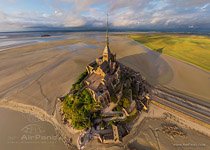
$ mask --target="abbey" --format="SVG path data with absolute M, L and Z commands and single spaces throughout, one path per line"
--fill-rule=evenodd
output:
M 103 52 L 103 56 L 99 58 L 95 59 L 97 60 L 90 64 L 86 67 L 88 73 L 88 77 L 85 81 L 87 88 L 90 92 L 95 100 L 96 101 L 100 103 L 104 106 L 109 105 L 107 104 L 111 102 L 111 97 L 109 96 L 113 93 L 111 93 L 120 82 L 121 70 L 119 63 L 116 60 L 116 55 L 111 52 L 109 46 L 109 42 L 108 35 L 107 33 L 107 38 L 106 45 Z
M 133 113 L 137 110 L 139 111 L 148 109 L 149 96 L 148 95 L 148 85 L 138 72 L 136 72 L 132 69 L 127 67 L 120 63 L 116 59 L 116 54 L 114 54 L 110 51 L 109 42 L 108 31 L 106 34 L 106 45 L 103 51 L 103 55 L 90 64 L 86 68 L 88 74 L 84 81 L 85 87 L 90 93 L 94 100 L 101 106 L 100 110 L 101 116 L 104 119 L 95 121 L 94 122 L 96 134 L 92 134 L 99 139 L 103 143 L 116 143 L 120 142 L 125 135 L 129 132 L 125 126 L 118 122 L 125 120 Z M 100 127 L 103 122 L 108 122 L 110 121 L 114 121 L 119 123 L 113 124 L 112 126 L 106 125 L 104 130 Z M 103 130 L 106 131 L 106 134 L 103 133 Z
M 132 119 L 136 116 L 143 110 L 147 111 L 150 99 L 149 95 L 150 91 L 150 86 L 143 78 L 140 73 L 124 65 L 116 60 L 116 54 L 112 53 L 109 46 L 108 23 L 107 20 L 106 43 L 102 56 L 98 58 L 86 67 L 86 72 L 83 73 L 81 77 L 72 87 L 69 93 L 64 99 L 65 112 L 64 113 L 64 120 L 73 119 L 74 125 L 77 127 L 88 127 L 89 129 L 85 131 L 85 133 L 80 136 L 78 141 L 80 146 L 85 144 L 83 137 L 88 136 L 86 139 L 90 140 L 94 137 L 103 143 L 117 143 L 121 142 L 123 137 L 128 134 L 130 130 L 129 125 Z M 71 115 L 74 113 L 77 117 Z M 72 109 L 69 112 L 68 108 Z M 75 111 L 75 108 L 80 109 Z

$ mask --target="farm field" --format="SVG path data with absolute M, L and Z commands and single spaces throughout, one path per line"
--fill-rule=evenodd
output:
M 210 37 L 207 36 L 193 35 L 175 34 L 155 33 L 138 33 L 140 34 L 135 34 L 128 36 L 130 37 L 136 41 L 143 44 L 151 49 L 160 53 L 166 54 L 193 64 L 198 66 L 206 70 L 210 71 Z

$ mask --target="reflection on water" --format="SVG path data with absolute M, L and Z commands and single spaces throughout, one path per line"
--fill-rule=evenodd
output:
M 94 40 L 98 42 L 105 39 L 106 38 L 101 37 L 99 33 L 86 33 L 86 34 L 78 32 L 74 33 L 70 32 L 32 32 L 25 32 L 21 33 L 16 32 L 18 33 L 0 33 L 0 51 L 1 51 L 14 47 L 26 45 L 36 43 L 52 41 L 55 41 L 67 39 L 77 39 L 86 38 Z M 42 35 L 46 35 L 51 35 L 47 37 L 41 37 Z M 80 47 L 85 45 L 75 45 L 76 47 L 80 46 Z M 94 48 L 92 47 L 86 47 L 89 48 Z
M 56 133 L 54 128 L 51 124 L 47 122 L 41 121 L 30 115 L 6 109 L 0 108 L 0 116 L 1 120 L 0 127 L 0 149 L 3 150 L 13 150 L 11 149 L 20 150 L 38 150 L 36 149 L 43 150 L 65 150 L 67 149 L 64 144 L 60 138 Z
M 11 38 L 1 39 L 0 42 L 0 51 L 5 50 L 12 47 L 20 46 L 34 43 L 42 42 L 53 41 L 65 39 L 65 37 L 39 37 L 29 38 L 29 37 L 27 38 Z
M 1 48 L 6 48 L 8 46 L 15 46 L 23 44 L 33 43 L 37 41 L 27 41 L 29 40 L 25 41 L 26 40 L 22 41 L 20 41 L 16 40 L 18 41 L 6 40 L 2 40 L 0 43 L 0 48 L 3 47 Z
M 70 37 L 68 34 L 54 33 L 36 32 L 29 32 L 17 33 L 13 32 L 15 33 L 0 33 L 0 51 L 5 50 L 12 47 L 25 45 L 40 42 L 55 41 L 59 40 L 68 39 L 70 39 L 74 37 Z M 51 36 L 47 37 L 40 37 L 45 34 L 49 34 Z

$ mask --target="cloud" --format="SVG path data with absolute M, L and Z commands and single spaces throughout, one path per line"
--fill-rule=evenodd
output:
M 85 0 L 54 0 L 50 1 L 48 0 L 44 0 L 47 4 L 51 11 L 45 11 L 45 9 L 41 12 L 29 12 L 23 9 L 23 10 L 14 12 L 6 11 L 0 11 L 0 24 L 1 30 L 6 30 L 9 28 L 14 29 L 18 29 L 22 30 L 37 26 L 43 26 L 63 28 L 74 27 L 84 27 L 82 28 L 91 27 L 93 28 L 98 27 L 104 27 L 106 24 L 106 14 L 108 11 L 110 18 L 109 16 L 110 25 L 114 28 L 134 28 L 139 29 L 148 28 L 152 29 L 159 28 L 178 28 L 181 26 L 191 27 L 195 28 L 198 26 L 202 28 L 202 24 L 203 25 L 207 26 L 210 25 L 210 0 L 192 0 L 188 1 L 178 0 L 121 0 Z
M 166 0 L 166 1 L 170 6 L 179 7 L 197 7 L 202 6 L 210 2 L 208 1 L 210 0 L 184 0 L 186 1 L 180 0 Z
M 86 22 L 85 21 L 83 18 L 75 16 L 71 15 L 73 16 L 68 16 L 66 17 L 64 23 L 62 24 L 66 27 L 76 27 L 85 25 Z
M 0 20 L 5 20 L 6 18 L 6 14 L 0 11 Z

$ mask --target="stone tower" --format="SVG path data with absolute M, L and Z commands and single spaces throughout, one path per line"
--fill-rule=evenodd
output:
M 103 63 L 105 61 L 109 62 L 111 58 L 112 54 L 109 47 L 109 43 L 108 30 L 108 14 L 107 16 L 107 23 L 106 36 L 106 45 L 103 52 Z

